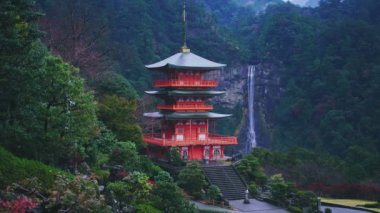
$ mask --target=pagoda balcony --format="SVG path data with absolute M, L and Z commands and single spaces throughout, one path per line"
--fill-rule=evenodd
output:
M 172 110 L 176 111 L 187 110 L 202 111 L 206 111 L 214 109 L 212 105 L 198 104 L 176 104 L 174 105 L 158 105 L 157 108 L 161 110 Z
M 236 145 L 237 143 L 237 138 L 235 137 L 229 136 L 225 136 L 213 134 L 209 134 L 207 138 L 203 140 L 199 140 L 198 138 L 194 137 L 186 138 L 186 137 L 182 140 L 177 140 L 174 138 L 163 138 L 161 134 L 147 134 L 145 135 L 144 136 L 144 141 L 149 144 L 152 144 L 160 146 L 169 146 L 167 147 L 175 146 L 179 146 L 200 145 Z
M 154 82 L 154 86 L 157 87 L 161 88 L 170 87 L 181 87 L 196 88 L 194 87 L 203 88 L 212 88 L 217 86 L 217 81 L 215 80 L 188 80 L 190 81 L 182 80 L 158 80 Z

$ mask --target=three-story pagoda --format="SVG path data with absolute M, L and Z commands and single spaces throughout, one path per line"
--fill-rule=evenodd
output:
M 210 133 L 210 124 L 214 123 L 215 128 L 215 120 L 231 116 L 230 114 L 222 114 L 211 112 L 213 106 L 206 103 L 208 98 L 224 94 L 224 91 L 217 91 L 211 90 L 217 86 L 217 80 L 211 78 L 210 72 L 220 69 L 227 65 L 214 62 L 193 54 L 185 47 L 178 53 L 162 61 L 146 66 L 148 69 L 165 73 L 166 80 L 156 80 L 153 86 L 161 90 L 150 91 L 146 91 L 147 94 L 156 96 L 162 99 L 164 103 L 157 106 L 159 112 L 144 113 L 144 116 L 161 120 L 161 131 L 144 135 L 144 140 L 148 145 L 148 151 L 151 156 L 162 158 L 170 147 L 179 147 L 180 154 L 184 160 L 215 160 L 224 159 L 224 145 L 237 145 L 237 138 L 217 135 L 214 128 L 213 133 Z
M 144 116 L 161 120 L 161 130 L 144 135 L 144 140 L 148 145 L 148 152 L 152 157 L 163 158 L 171 147 L 179 147 L 181 157 L 185 160 L 215 160 L 224 159 L 224 146 L 229 145 L 237 145 L 237 137 L 223 136 L 216 134 L 216 120 L 231 116 L 230 114 L 222 114 L 211 112 L 213 106 L 206 103 L 207 99 L 215 96 L 224 94 L 224 91 L 216 91 L 212 90 L 218 83 L 214 76 L 210 74 L 213 71 L 219 70 L 227 65 L 211 61 L 194 54 L 187 48 L 186 41 L 186 23 L 185 2 L 184 0 L 183 17 L 183 40 L 184 44 L 180 52 L 168 58 L 156 63 L 145 66 L 150 70 L 163 73 L 166 79 L 156 80 L 153 85 L 159 90 L 150 91 L 146 91 L 147 94 L 156 96 L 162 99 L 164 103 L 157 106 L 159 112 L 144 113 Z M 210 123 L 214 123 L 214 131 L 210 130 Z

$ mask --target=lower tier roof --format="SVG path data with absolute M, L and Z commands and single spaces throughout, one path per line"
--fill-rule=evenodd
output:
M 167 96 L 213 96 L 225 94 L 225 91 L 219 91 L 201 90 L 161 90 L 157 91 L 145 91 L 145 93 L 150 95 Z
M 178 112 L 167 113 L 155 112 L 151 112 L 149 113 L 144 113 L 145 118 L 146 117 L 155 118 L 164 118 L 168 120 L 176 120 L 195 119 L 206 119 L 204 118 L 213 119 L 218 119 L 228 117 L 232 115 L 230 114 L 222 114 L 210 112 L 188 112 L 184 113 Z

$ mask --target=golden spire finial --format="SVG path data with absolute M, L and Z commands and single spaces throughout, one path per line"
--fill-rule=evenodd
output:
M 187 28 L 186 23 L 186 0 L 183 0 L 183 12 L 182 16 L 183 20 L 183 46 L 181 47 L 181 51 L 182 53 L 186 53 L 190 52 L 190 50 L 187 46 L 186 39 L 187 39 L 186 30 L 186 26 Z

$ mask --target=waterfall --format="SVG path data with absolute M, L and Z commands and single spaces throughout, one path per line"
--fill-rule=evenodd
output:
M 255 124 L 254 121 L 254 94 L 255 90 L 254 86 L 255 80 L 255 75 L 256 67 L 255 65 L 251 65 L 249 66 L 248 67 L 248 78 L 247 82 L 248 92 L 248 131 L 246 147 L 246 151 L 247 153 L 251 151 L 257 145 L 256 142 Z

